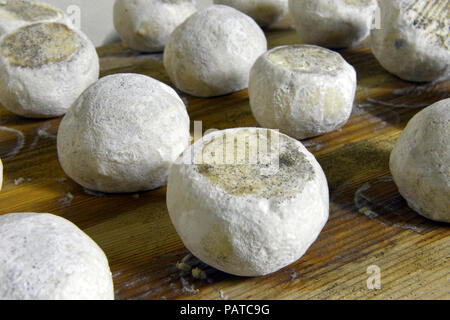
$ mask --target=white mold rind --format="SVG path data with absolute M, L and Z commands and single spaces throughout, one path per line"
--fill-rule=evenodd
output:
M 396 1 L 380 1 L 381 28 L 373 29 L 371 35 L 371 44 L 372 52 L 383 67 L 388 71 L 404 80 L 419 82 L 424 82 L 447 78 L 450 76 L 450 42 L 449 31 L 450 25 L 449 20 L 450 0 L 400 0 Z
M 170 78 L 177 88 L 192 95 L 202 97 L 209 97 L 222 95 L 248 88 L 249 72 L 251 67 L 258 57 L 267 50 L 267 42 L 263 32 L 253 19 L 233 8 L 221 5 L 213 5 L 194 14 L 182 24 L 171 34 L 164 53 L 164 65 Z
M 327 49 L 310 45 L 291 45 L 273 48 L 259 58 L 251 69 L 249 91 L 250 104 L 253 114 L 260 125 L 266 128 L 278 129 L 282 132 L 297 139 L 303 139 L 323 134 L 337 129 L 344 125 L 350 117 L 356 92 L 356 70 L 337 53 Z
M 25 213 L 15 213 L 0 216 L 0 300 L 114 300 L 113 282 L 107 259 L 103 251 L 95 242 L 68 220 L 49 214 Z
M 0 35 L 12 32 L 23 26 L 40 22 L 60 22 L 72 26 L 71 19 L 61 10 L 42 2 L 23 0 L 6 0 L 4 1 L 0 1 Z
M 10 111 L 18 115 L 31 118 L 48 118 L 62 116 L 84 90 L 99 78 L 99 59 L 95 48 L 91 41 L 82 32 L 69 28 L 66 24 L 54 23 L 38 23 L 20 28 L 14 32 L 3 36 L 0 40 L 0 103 Z M 46 45 L 48 43 L 52 43 L 51 38 L 55 39 L 55 32 L 61 32 L 61 45 L 72 45 L 69 38 L 73 37 L 75 50 L 62 59 L 58 58 L 62 49 L 58 46 Z M 21 48 L 17 41 L 14 48 L 18 53 L 7 54 L 13 50 L 5 43 L 14 36 L 18 38 L 34 37 L 38 39 L 38 33 L 42 41 L 38 40 L 34 43 L 25 40 Z M 44 34 L 41 30 L 47 30 L 48 34 Z
M 68 176 L 87 189 L 111 193 L 135 192 L 149 190 L 163 186 L 166 182 L 169 169 L 171 165 L 188 145 L 190 140 L 190 122 L 184 103 L 173 89 L 163 83 L 144 75 L 132 74 L 117 74 L 102 78 L 84 92 L 69 110 L 60 125 L 57 138 L 58 157 L 61 165 Z
M 391 154 L 390 161 L 390 169 L 400 193 L 407 201 L 409 206 L 418 213 L 432 220 L 446 222 L 450 222 L 450 104 L 450 99 L 444 99 L 422 110 L 412 118 L 400 136 Z
M 342 48 L 355 46 L 365 39 L 369 36 L 377 6 L 377 0 L 289 0 L 289 11 L 295 23 L 296 29 L 304 43 L 317 45 L 332 48 Z
M 144 52 L 158 52 L 163 51 L 169 37 L 173 30 L 197 10 L 195 0 L 116 0 L 114 7 L 114 25 L 121 38 L 125 45 L 133 49 Z
M 253 128 L 240 128 L 215 132 L 207 135 L 185 151 L 172 167 L 169 177 L 167 195 L 167 205 L 171 219 L 184 244 L 197 258 L 218 269 L 228 273 L 243 276 L 259 276 L 272 273 L 298 260 L 316 239 L 328 219 L 329 209 L 329 200 L 327 180 L 320 166 L 312 154 L 299 142 L 272 130 Z M 280 149 L 295 154 L 301 159 L 304 170 L 288 169 L 272 176 L 261 176 L 244 168 L 237 176 L 226 171 L 222 172 L 215 166 L 216 180 L 208 178 L 208 169 L 205 171 L 192 161 L 215 141 L 220 141 L 225 134 L 234 135 L 242 134 L 250 136 L 256 132 L 280 136 Z M 289 165 L 296 166 L 300 163 L 287 161 Z M 259 183 L 268 179 L 266 186 Z M 208 165 L 209 160 L 199 165 Z M 280 159 L 280 169 L 284 165 Z M 234 169 L 232 164 L 228 170 Z
M 288 0 L 214 0 L 213 2 L 216 4 L 220 4 L 229 6 L 234 8 L 248 15 L 254 19 L 260 26 L 265 27 L 272 25 L 280 20 L 288 11 Z

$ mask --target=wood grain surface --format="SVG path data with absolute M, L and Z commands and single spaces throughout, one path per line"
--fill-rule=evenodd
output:
M 189 254 L 171 224 L 165 202 L 165 188 L 139 194 L 107 195 L 83 189 L 65 175 L 58 163 L 56 151 L 56 134 L 60 119 L 30 120 L 18 117 L 0 107 L 0 157 L 4 162 L 4 187 L 0 194 L 0 214 L 16 212 L 48 212 L 67 218 L 79 226 L 101 246 L 108 257 L 113 275 L 116 299 L 450 299 L 449 282 L 450 231 L 448 225 L 427 220 L 409 209 L 392 182 L 388 166 L 389 155 L 399 135 L 409 119 L 424 107 L 449 96 L 450 82 L 415 84 L 402 81 L 383 70 L 365 43 L 361 47 L 340 51 L 347 61 L 356 67 L 358 75 L 358 90 L 353 114 L 349 122 L 340 130 L 303 142 L 315 155 L 326 173 L 331 191 L 331 207 L 330 218 L 319 238 L 299 261 L 272 275 L 256 278 L 245 278 L 228 275 L 205 265 Z M 187 106 L 192 121 L 202 121 L 204 130 L 258 125 L 250 112 L 247 89 L 234 94 L 211 99 L 196 98 L 180 93 Z M 160 54 L 143 55 L 130 51 L 118 43 L 97 49 L 101 58 L 101 76 L 122 72 L 141 73 L 171 84 L 164 70 Z M 302 42 L 289 25 L 288 20 L 266 31 L 270 47 Z M 369 266 L 377 266 L 381 272 L 381 289 L 371 289 L 367 286 Z M 194 278 L 189 268 L 183 271 L 177 263 L 181 261 L 200 272 L 204 279 Z

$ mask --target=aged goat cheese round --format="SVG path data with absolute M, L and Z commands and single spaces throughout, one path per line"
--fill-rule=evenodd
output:
M 102 78 L 86 90 L 77 100 L 69 110 L 60 125 L 57 137 L 57 146 L 59 161 L 66 174 L 83 187 L 101 192 L 116 193 L 135 192 L 149 190 L 163 186 L 166 182 L 169 169 L 171 165 L 188 145 L 190 141 L 190 121 L 184 103 L 174 90 L 163 83 L 149 77 L 137 74 L 116 74 Z
M 422 110 L 412 118 L 400 136 L 391 154 L 390 161 L 390 168 L 394 181 L 398 188 L 400 193 L 406 200 L 411 208 L 420 214 L 430 219 L 450 223 L 450 99 L 444 99 Z
M 9 33 L 23 26 L 39 22 L 61 22 L 70 24 L 70 19 L 66 16 L 64 12 L 45 3 L 23 0 L 6 0 L 0 2 L 0 35 L 2 34 Z
M 116 0 L 113 14 L 115 27 L 125 45 L 133 49 L 144 52 L 158 52 L 163 51 L 169 37 L 175 28 L 196 11 L 195 0 Z
M 450 0 L 399 0 L 397 1 L 380 1 L 381 17 L 380 28 L 373 29 L 371 35 L 371 46 L 373 53 L 383 67 L 388 71 L 404 80 L 420 82 L 431 81 L 450 77 L 450 53 L 449 20 Z
M 49 118 L 63 115 L 80 94 L 90 85 L 98 79 L 99 73 L 99 59 L 94 46 L 82 32 L 72 29 L 63 23 L 38 23 L 25 26 L 0 38 L 0 103 L 10 111 L 18 115 L 31 118 Z
M 50 214 L 26 213 L 14 213 L 0 216 L 0 300 L 114 300 L 114 294 L 112 277 L 106 256 L 100 247 L 82 231 L 66 219 Z
M 288 11 L 288 0 L 214 0 L 214 4 L 221 4 L 229 6 L 234 8 L 246 14 L 254 19 L 260 26 L 265 27 L 269 26 L 279 21 Z
M 289 11 L 295 23 L 296 29 L 304 43 L 313 44 L 331 48 L 341 48 L 350 47 L 356 45 L 368 37 L 372 24 L 377 4 L 377 0 L 289 0 Z
M 171 34 L 164 53 L 164 65 L 170 78 L 177 88 L 192 95 L 202 97 L 209 97 L 222 95 L 241 90 L 248 87 L 249 73 L 251 67 L 258 57 L 267 50 L 267 42 L 263 32 L 253 19 L 233 8 L 221 5 L 213 5 L 192 15 Z
M 276 129 L 296 139 L 303 139 L 323 134 L 338 129 L 346 123 L 350 116 L 356 91 L 356 71 L 337 53 L 327 49 L 311 45 L 290 45 L 273 48 L 261 56 L 256 62 L 251 70 L 249 90 L 250 105 L 254 116 L 262 127 Z
M 184 244 L 197 258 L 218 269 L 228 273 L 243 276 L 258 276 L 272 273 L 298 260 L 316 239 L 327 221 L 329 213 L 329 197 L 327 181 L 322 169 L 312 154 L 299 142 L 274 130 L 255 128 L 238 128 L 210 133 L 187 149 L 174 164 L 169 175 L 167 195 L 167 205 L 171 219 Z

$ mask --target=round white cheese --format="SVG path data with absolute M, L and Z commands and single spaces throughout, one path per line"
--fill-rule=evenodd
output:
M 0 35 L 2 34 L 9 33 L 23 26 L 39 22 L 60 22 L 70 24 L 70 20 L 63 11 L 56 8 L 45 3 L 25 0 L 6 0 L 0 2 Z
M 114 6 L 114 25 L 122 40 L 126 46 L 139 51 L 148 52 L 156 52 L 163 51 L 169 37 L 175 28 L 196 11 L 195 0 L 116 0 Z
M 63 115 L 79 95 L 90 85 L 98 79 L 99 73 L 99 59 L 94 46 L 84 34 L 61 23 L 37 23 L 22 27 L 11 33 L 4 35 L 0 40 L 0 101 L 2 105 L 15 114 L 26 117 L 35 118 L 49 118 Z
M 260 26 L 265 27 L 269 26 L 279 21 L 288 11 L 288 0 L 214 0 L 214 4 L 221 4 L 229 6 L 234 8 L 248 15 L 254 19 Z
M 222 95 L 241 90 L 248 87 L 249 73 L 251 67 L 258 57 L 267 50 L 267 42 L 263 32 L 253 19 L 233 8 L 221 5 L 214 5 L 196 13 L 190 17 L 171 34 L 164 53 L 164 65 L 170 78 L 177 88 L 192 95 L 202 97 L 209 97 Z
M 399 138 L 392 152 L 390 159 L 390 168 L 394 181 L 402 195 L 406 200 L 411 208 L 420 214 L 430 219 L 450 223 L 450 99 L 444 99 L 422 110 L 411 119 Z
M 399 0 L 397 1 L 380 1 L 381 14 L 380 28 L 373 29 L 371 35 L 371 45 L 374 55 L 385 69 L 404 80 L 421 82 L 426 81 L 432 81 L 450 76 L 450 55 L 449 18 L 450 0 Z
M 101 248 L 88 236 L 69 221 L 60 217 L 49 214 L 25 213 L 15 213 L 0 216 L 0 300 L 114 300 L 113 282 L 107 259 Z
M 163 83 L 144 75 L 132 74 L 117 74 L 102 78 L 83 93 L 72 106 L 60 124 L 57 139 L 57 147 L 60 164 L 67 175 L 84 187 L 93 190 L 111 193 L 136 192 L 154 189 L 163 186 L 166 182 L 169 169 L 171 165 L 188 145 L 190 140 L 190 121 L 184 103 L 174 90 Z
M 303 139 L 323 134 L 338 129 L 346 123 L 350 116 L 356 91 L 356 71 L 336 52 L 313 45 L 289 45 L 274 48 L 261 56 L 251 69 L 249 91 L 250 105 L 254 116 L 262 127 L 277 129 L 290 136 L 297 139 Z
M 255 128 L 238 128 L 211 133 L 195 143 L 183 153 L 173 166 L 169 176 L 167 194 L 167 205 L 171 219 L 184 244 L 197 258 L 218 269 L 228 273 L 243 276 L 258 276 L 272 273 L 298 260 L 316 239 L 327 221 L 329 212 L 329 198 L 327 181 L 322 169 L 312 154 L 299 142 L 274 130 Z
M 375 11 L 377 7 L 377 0 L 289 0 L 289 11 L 295 23 L 296 29 L 304 43 L 312 44 L 332 48 L 339 48 L 350 47 L 356 45 L 368 37 L 372 24 Z

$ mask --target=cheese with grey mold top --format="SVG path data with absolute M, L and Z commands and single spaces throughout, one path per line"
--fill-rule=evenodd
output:
M 381 24 L 379 29 L 373 29 L 371 35 L 371 47 L 375 56 L 383 67 L 388 71 L 405 80 L 419 82 L 436 80 L 450 77 L 450 40 L 449 33 L 450 25 L 449 21 L 450 0 L 400 0 L 396 1 L 380 1 L 381 16 Z
M 213 2 L 216 4 L 221 4 L 230 6 L 248 15 L 254 19 L 260 26 L 265 27 L 269 26 L 279 21 L 288 11 L 288 0 L 214 0 Z
M 190 121 L 184 103 L 173 89 L 163 83 L 149 77 L 137 74 L 117 74 L 102 78 L 83 93 L 72 106 L 60 124 L 57 139 L 57 147 L 60 164 L 68 176 L 87 189 L 111 193 L 135 192 L 149 190 L 163 186 L 166 182 L 169 169 L 171 165 L 188 145 L 190 140 Z
M 114 6 L 114 25 L 121 38 L 125 45 L 133 49 L 144 52 L 156 52 L 163 51 L 169 37 L 175 28 L 196 11 L 196 7 L 195 0 L 116 0 Z
M 0 2 L 0 35 L 11 32 L 23 26 L 39 22 L 60 22 L 70 24 L 70 19 L 66 16 L 64 12 L 56 8 L 45 3 L 23 0 L 7 0 Z
M 171 34 L 164 53 L 164 65 L 169 76 L 176 87 L 185 92 L 195 96 L 208 97 L 223 95 L 244 89 L 248 87 L 249 71 L 256 59 L 267 50 L 267 42 L 263 32 L 253 19 L 233 8 L 221 5 L 213 5 L 192 15 Z
M 14 213 L 0 216 L 0 300 L 114 300 L 113 282 L 107 259 L 101 248 L 90 238 L 73 224 L 67 220 L 51 214 L 25 213 Z
M 0 103 L 10 111 L 21 116 L 33 118 L 49 118 L 63 115 L 79 95 L 90 85 L 98 79 L 99 73 L 99 59 L 95 47 L 91 42 L 82 32 L 75 30 L 65 24 L 52 22 L 26 25 L 0 38 Z
M 258 276 L 272 273 L 298 260 L 316 239 L 328 219 L 329 209 L 329 199 L 327 181 L 322 169 L 312 154 L 299 142 L 274 130 L 255 128 L 237 128 L 211 133 L 195 143 L 182 154 L 172 167 L 169 177 L 167 195 L 167 205 L 172 222 L 185 245 L 198 259 L 224 272 L 242 276 Z
M 390 169 L 396 184 L 401 194 L 406 200 L 411 208 L 420 214 L 430 219 L 445 222 L 450 222 L 450 99 L 444 99 L 422 110 L 411 119 L 399 138 L 391 154 L 390 161 Z
M 332 48 L 341 48 L 355 46 L 369 36 L 375 13 L 377 6 L 377 0 L 289 0 L 289 11 L 295 23 L 296 29 L 304 43 L 312 44 Z
M 267 128 L 278 129 L 282 132 L 297 139 L 303 139 L 323 134 L 338 129 L 346 123 L 350 116 L 356 91 L 356 71 L 337 53 L 321 47 L 309 45 L 289 45 L 274 48 L 260 57 L 251 69 L 249 91 L 250 105 L 254 116 L 260 125 Z

